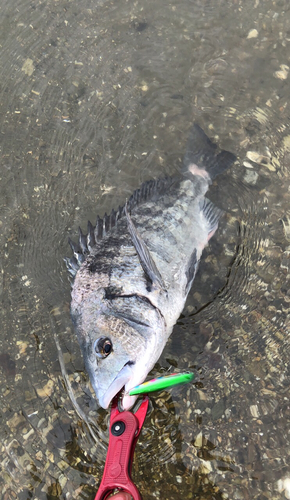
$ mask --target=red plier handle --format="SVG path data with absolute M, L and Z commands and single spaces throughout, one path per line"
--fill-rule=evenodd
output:
M 131 474 L 134 451 L 143 424 L 146 416 L 149 400 L 147 396 L 143 398 L 142 402 L 135 414 L 129 411 L 120 412 L 118 409 L 118 396 L 114 397 L 112 405 L 110 419 L 109 443 L 105 465 L 102 480 L 94 500 L 105 500 L 112 491 L 117 488 L 125 491 L 132 495 L 134 500 L 142 500 L 141 495 L 131 479 Z

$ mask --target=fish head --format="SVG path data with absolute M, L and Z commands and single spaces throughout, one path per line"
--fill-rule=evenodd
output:
M 131 408 L 134 404 L 137 398 L 136 396 L 128 396 L 128 392 L 137 385 L 141 384 L 160 356 L 166 342 L 165 325 L 163 318 L 157 309 L 147 303 L 136 319 L 136 312 L 131 310 L 129 315 L 120 307 L 101 311 L 84 304 L 82 308 L 82 313 L 74 321 L 87 372 L 101 407 L 106 409 L 115 395 L 124 387 L 125 391 L 121 403 L 124 410 Z

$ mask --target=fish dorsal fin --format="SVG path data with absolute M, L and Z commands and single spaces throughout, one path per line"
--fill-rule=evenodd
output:
M 125 216 L 125 206 L 119 206 L 117 212 L 113 209 L 109 215 L 105 214 L 102 219 L 98 216 L 94 227 L 89 220 L 88 225 L 88 231 L 87 235 L 83 235 L 80 229 L 79 232 L 79 240 L 77 245 L 69 239 L 69 242 L 74 255 L 71 259 L 64 259 L 69 272 L 72 278 L 74 278 L 79 268 L 84 261 L 88 253 L 90 253 L 95 245 L 102 240 L 102 239 L 110 230 L 116 226 L 119 219 Z M 168 177 L 154 180 L 152 179 L 143 183 L 141 187 L 134 191 L 127 203 L 127 208 L 130 212 L 141 203 L 150 199 L 156 194 L 160 195 L 165 192 L 177 180 L 173 177 Z
M 127 209 L 127 203 L 125 206 L 125 212 L 127 220 L 129 233 L 130 233 L 132 240 L 134 246 L 140 261 L 142 267 L 147 279 L 153 284 L 166 291 L 164 283 L 161 275 L 154 261 L 146 244 L 138 232 L 131 218 Z

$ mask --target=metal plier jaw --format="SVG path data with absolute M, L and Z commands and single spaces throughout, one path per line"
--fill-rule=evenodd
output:
M 110 420 L 109 443 L 105 465 L 103 475 L 95 500 L 105 500 L 112 491 L 117 488 L 131 494 L 134 500 L 142 500 L 141 495 L 137 488 L 132 481 L 131 474 L 133 460 L 134 450 L 146 416 L 149 400 L 148 396 L 144 397 L 142 402 L 135 414 L 130 411 L 124 411 L 120 412 L 118 408 L 118 394 L 113 400 L 111 409 Z

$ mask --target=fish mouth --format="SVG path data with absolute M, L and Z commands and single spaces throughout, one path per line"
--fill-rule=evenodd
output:
M 118 392 L 125 386 L 125 390 L 128 391 L 132 389 L 137 384 L 132 381 L 134 373 L 133 368 L 134 362 L 128 361 L 119 372 L 113 381 L 106 390 L 104 394 L 98 398 L 100 406 L 107 409 L 111 401 Z M 129 409 L 133 405 L 137 398 L 136 396 L 132 396 L 124 395 L 122 399 L 122 406 L 124 410 Z

